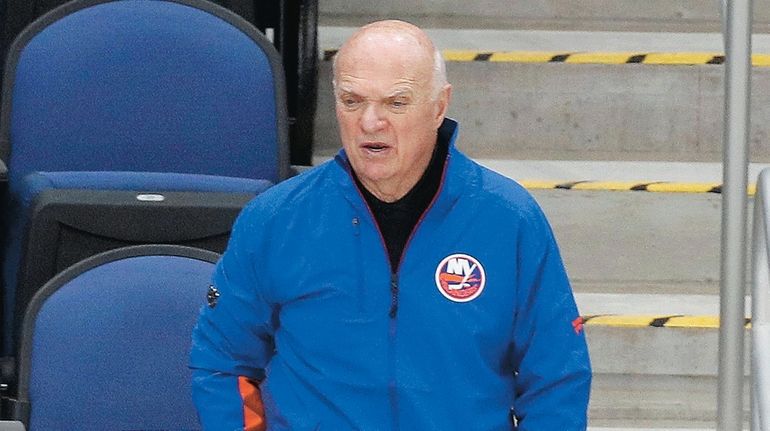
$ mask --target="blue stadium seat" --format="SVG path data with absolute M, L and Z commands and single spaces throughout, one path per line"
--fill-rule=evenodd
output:
M 0 421 L 0 431 L 26 431 L 26 430 L 23 424 L 19 421 Z
M 270 181 L 205 175 L 132 172 L 33 172 L 22 179 L 17 210 L 9 214 L 9 226 L 2 272 L 5 285 L 2 325 L 6 329 L 2 335 L 3 350 L 6 356 L 12 356 L 23 312 L 35 292 L 57 273 L 80 260 L 107 250 L 135 244 L 157 243 L 186 245 L 223 253 L 234 219 L 248 201 L 272 185 Z
M 133 171 L 190 173 L 264 179 L 275 183 L 289 176 L 285 90 L 280 59 L 272 44 L 248 22 L 229 11 L 204 0 L 74 0 L 46 14 L 24 30 L 11 47 L 7 61 L 0 118 L 0 158 L 7 164 L 10 186 L 32 171 Z
M 312 148 L 317 89 L 317 71 L 318 51 L 317 36 L 318 14 L 318 0 L 300 0 L 294 1 L 272 0 L 213 0 L 213 2 L 234 12 L 251 23 L 262 32 L 270 34 L 273 44 L 281 54 L 287 87 L 287 107 L 289 122 L 289 137 L 291 149 L 291 163 L 297 165 L 310 165 L 312 161 Z M 8 48 L 19 33 L 37 18 L 56 7 L 68 2 L 68 0 L 0 0 L 0 71 Z
M 218 254 L 190 247 L 142 245 L 117 249 L 84 260 L 56 276 L 34 297 L 25 317 L 19 364 L 19 386 L 12 419 L 24 421 L 30 431 L 149 430 L 194 430 L 199 428 L 190 393 L 190 373 L 186 367 L 191 332 L 200 308 L 204 304 L 211 274 Z
M 3 355 L 13 355 L 13 315 L 18 267 L 23 265 L 24 244 L 34 205 L 43 189 L 36 172 L 46 172 L 48 189 L 145 190 L 137 184 L 137 178 L 163 178 L 151 190 L 216 192 L 222 181 L 232 185 L 235 178 L 276 183 L 290 175 L 284 78 L 278 53 L 262 33 L 232 12 L 203 0 L 75 0 L 51 11 L 27 27 L 11 45 L 6 65 L 0 114 L 0 157 L 8 169 L 8 197 L 4 211 L 5 235 L 3 248 L 4 300 Z M 259 193 L 263 185 L 249 183 L 232 192 Z M 189 178 L 201 175 L 232 180 L 201 181 Z M 165 241 L 149 239 L 136 243 Z

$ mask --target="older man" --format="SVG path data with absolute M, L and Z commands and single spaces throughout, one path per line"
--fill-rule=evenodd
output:
M 270 189 L 246 207 L 236 223 L 228 249 L 218 265 L 208 299 L 193 336 L 194 397 L 205 430 L 480 430 L 564 431 L 585 429 L 591 373 L 581 322 L 552 232 L 536 202 L 517 184 L 475 164 L 455 148 L 458 124 L 445 118 L 451 94 L 441 57 L 422 30 L 401 21 L 383 21 L 364 26 L 339 49 L 334 66 L 334 90 L 343 151 L 333 160 Z

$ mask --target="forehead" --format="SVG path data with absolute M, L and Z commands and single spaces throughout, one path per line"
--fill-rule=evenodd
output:
M 336 66 L 335 77 L 338 88 L 343 91 L 387 93 L 397 91 L 421 91 L 428 87 L 432 74 L 432 55 L 426 55 L 426 48 L 408 37 L 393 35 L 373 34 L 364 36 L 352 42 L 340 51 Z

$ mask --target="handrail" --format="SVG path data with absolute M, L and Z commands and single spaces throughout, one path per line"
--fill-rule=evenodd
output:
M 752 287 L 751 306 L 752 310 L 751 349 L 751 373 L 752 377 L 751 388 L 752 414 L 751 431 L 770 431 L 770 367 L 770 320 L 770 167 L 760 171 L 754 202 L 754 209 L 752 243 Z

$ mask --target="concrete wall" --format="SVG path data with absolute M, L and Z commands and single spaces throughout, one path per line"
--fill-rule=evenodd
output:
M 717 65 L 684 66 L 626 65 L 590 65 L 547 63 L 450 62 L 447 66 L 449 78 L 455 88 L 449 115 L 461 121 L 461 148 L 474 157 L 528 159 L 602 160 L 720 161 L 722 156 L 724 67 Z M 770 158 L 770 68 L 754 68 L 752 98 L 751 157 L 753 161 L 768 162 Z M 338 146 L 331 88 L 331 63 L 320 62 L 316 154 L 325 155 L 333 153 Z
M 521 28 L 598 29 L 624 29 L 714 31 L 720 27 L 720 0 L 582 0 L 578 2 L 559 0 L 512 1 L 482 0 L 471 1 L 459 0 L 399 0 L 384 2 L 353 2 L 346 0 L 319 0 L 321 23 L 355 25 L 382 18 L 398 18 L 433 27 Z M 755 31 L 766 30 L 770 21 L 770 0 L 754 0 Z

